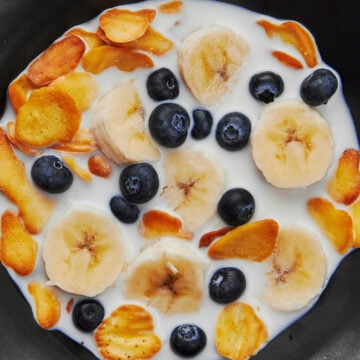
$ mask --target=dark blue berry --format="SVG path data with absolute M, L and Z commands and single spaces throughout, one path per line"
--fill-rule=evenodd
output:
M 184 143 L 187 137 L 190 120 L 187 111 L 179 105 L 174 103 L 164 103 L 157 106 L 150 115 L 149 122 L 149 129 L 152 136 L 159 144 L 169 148 L 174 148 L 179 146 Z
M 212 300 L 218 303 L 223 304 L 227 304 L 232 302 L 238 299 L 243 293 L 246 287 L 246 281 L 245 277 L 243 273 L 240 269 L 233 267 L 225 267 L 217 270 L 212 276 L 209 283 L 209 294 Z
M 160 68 L 150 74 L 147 80 L 146 84 L 148 93 L 151 98 L 157 101 L 167 100 L 176 98 L 179 94 L 179 87 L 178 82 L 174 74 L 169 69 L 165 68 Z
M 338 82 L 336 77 L 333 72 L 327 69 L 320 69 L 316 70 L 303 80 L 300 89 L 300 95 L 305 103 L 311 106 L 318 106 L 324 104 L 326 104 L 331 97 L 336 91 L 338 86 Z
M 119 183 L 122 194 L 128 202 L 139 203 L 144 203 L 148 201 L 153 198 L 156 194 L 159 188 L 159 181 L 157 173 L 153 166 L 147 163 L 139 163 L 130 165 L 123 169 L 120 175 Z
M 136 222 L 139 216 L 139 209 L 137 205 L 128 201 L 123 197 L 118 195 L 119 196 L 113 196 L 110 201 L 110 208 L 115 217 L 122 222 L 128 224 Z
M 50 155 L 46 155 L 39 158 L 33 163 L 31 170 L 31 176 L 34 182 L 38 187 L 47 192 L 55 194 L 65 192 L 72 184 L 73 180 L 73 176 L 72 172 L 68 169 L 60 159 L 55 156 Z
M 90 332 L 97 328 L 98 326 L 104 318 L 104 309 L 101 303 L 94 299 L 87 299 L 79 302 L 74 306 L 72 314 L 73 324 L 79 329 L 85 332 Z
M 193 127 L 191 131 L 191 135 L 194 139 L 199 140 L 206 138 L 210 133 L 212 128 L 213 123 L 213 119 L 212 115 L 208 110 L 204 109 L 195 109 L 192 114 L 194 123 Z
M 255 211 L 255 202 L 253 197 L 250 192 L 245 189 L 241 188 L 234 188 L 225 192 L 222 196 L 218 204 L 217 210 L 219 215 L 225 223 L 231 226 L 237 226 L 242 225 L 249 221 L 253 215 Z
M 236 112 L 232 112 L 227 114 L 221 119 L 217 125 L 215 137 L 219 145 L 223 148 L 230 151 L 234 151 L 239 150 L 246 146 L 248 142 L 250 136 L 251 130 L 251 123 L 249 119 L 244 114 Z
M 265 72 L 258 73 L 252 76 L 249 83 L 249 88 L 250 92 L 255 99 L 265 103 L 273 102 L 275 98 L 281 95 L 284 89 L 284 83 L 281 77 L 277 74 L 270 71 L 263 71 Z
M 176 327 L 172 332 L 170 336 L 170 345 L 172 350 L 178 355 L 184 357 L 192 357 L 197 355 L 205 348 L 206 344 L 206 335 L 202 329 L 198 326 L 193 324 L 183 324 Z

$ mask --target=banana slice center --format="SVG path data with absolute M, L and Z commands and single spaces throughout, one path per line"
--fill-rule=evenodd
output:
M 287 136 L 285 139 L 285 144 L 288 146 L 294 144 L 301 147 L 304 151 L 304 155 L 307 156 L 308 152 L 309 154 L 311 150 L 311 142 L 309 138 L 305 135 L 300 133 L 298 129 L 291 127 L 290 126 L 287 130 Z
M 96 251 L 95 241 L 96 237 L 95 235 L 87 231 L 86 230 L 83 234 L 83 241 L 79 243 L 77 247 L 78 247 L 79 250 L 84 250 L 92 254 L 93 256 L 94 251 Z
M 275 274 L 275 276 L 274 281 L 278 284 L 283 283 L 281 284 L 286 284 L 287 280 L 288 277 L 293 273 L 297 272 L 301 264 L 301 260 L 302 256 L 299 252 L 296 252 L 293 257 L 293 258 L 289 264 L 282 264 L 278 263 L 276 258 L 274 259 L 273 266 L 273 270 Z
M 71 251 L 65 261 L 69 262 L 73 262 L 75 258 L 77 262 L 81 258 L 85 259 L 86 258 L 89 268 L 95 267 L 99 263 L 103 253 L 106 249 L 106 245 L 101 245 L 101 241 L 102 235 L 98 232 L 93 229 L 82 229 L 81 231 L 75 232 L 71 235 L 65 237 L 65 241 L 69 244 L 69 248 Z M 72 243 L 76 246 L 71 246 Z
M 206 53 L 201 56 L 203 68 L 207 74 L 209 74 L 210 79 L 213 79 L 217 77 L 221 79 L 222 81 L 226 82 L 229 80 L 230 76 L 228 65 L 228 56 L 227 52 L 223 49 L 218 49 L 218 51 L 212 53 L 211 57 Z
M 185 197 L 189 195 L 191 191 L 192 187 L 193 188 L 197 181 L 192 179 L 188 179 L 190 180 L 186 182 L 179 182 L 175 185 L 177 186 L 179 190 L 183 191 Z

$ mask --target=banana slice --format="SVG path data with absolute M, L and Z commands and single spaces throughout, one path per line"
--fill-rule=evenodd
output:
M 175 151 L 168 154 L 164 162 L 165 185 L 163 194 L 164 194 L 169 205 L 183 220 L 185 227 L 191 231 L 195 230 L 207 221 L 216 211 L 217 204 L 225 186 L 225 178 L 224 171 L 214 157 L 206 154 L 203 151 L 193 148 Z
M 146 133 L 144 123 L 144 112 L 135 84 L 134 80 L 128 80 L 105 94 L 96 105 L 94 117 L 92 123 L 92 130 L 100 148 L 109 159 L 117 164 L 125 164 L 143 161 L 154 161 L 159 159 L 160 155 L 160 151 L 152 142 L 150 136 Z
M 140 253 L 132 264 L 128 268 L 125 278 L 125 291 L 126 297 L 143 301 L 164 313 L 194 312 L 198 309 L 202 301 L 204 294 L 204 272 L 206 264 L 204 260 L 186 246 L 169 239 L 164 239 L 146 248 Z
M 306 306 L 315 296 L 319 294 L 324 284 L 327 268 L 327 261 L 320 242 L 315 235 L 300 227 L 296 226 L 284 228 L 280 231 L 272 261 L 272 270 L 269 274 L 268 282 L 264 291 L 261 296 L 262 300 L 274 309 L 286 312 L 298 310 Z
M 43 246 L 43 258 L 45 265 L 45 269 L 50 281 L 65 291 L 70 293 L 87 296 L 95 296 L 113 284 L 126 264 L 125 247 L 124 239 L 116 221 L 101 211 L 78 208 L 74 208 L 52 226 L 46 235 Z
M 248 55 L 249 51 L 249 47 L 245 40 L 228 28 L 217 26 L 203 28 L 192 33 L 185 38 L 180 45 L 178 52 L 178 63 L 180 71 L 185 82 L 196 99 L 204 105 L 211 106 L 217 104 L 229 91 L 234 81 L 236 74 Z
M 274 102 L 265 108 L 255 129 L 252 138 L 252 155 L 257 166 L 262 172 L 268 182 L 277 187 L 284 188 L 297 188 L 309 185 L 322 179 L 332 161 L 334 144 L 330 128 L 327 123 L 316 110 L 303 103 L 294 100 Z

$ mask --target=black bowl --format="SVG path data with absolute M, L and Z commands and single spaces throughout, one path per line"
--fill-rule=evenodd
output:
M 345 258 L 333 276 L 326 289 L 313 309 L 306 315 L 284 331 L 272 341 L 251 360 L 351 360 L 360 359 L 360 250 L 355 250 Z M 0 0 L 0 107 L 2 112 L 6 96 L 6 90 L 9 83 L 35 57 L 70 27 L 95 17 L 102 10 L 109 7 L 126 3 L 127 1 L 105 0 Z M 305 25 L 314 35 L 323 59 L 340 73 L 343 83 L 343 89 L 354 119 L 358 134 L 360 130 L 360 47 L 359 34 L 360 2 L 355 0 L 299 0 L 291 2 L 286 0 L 235 0 L 227 1 L 258 12 L 280 18 L 297 20 Z M 0 265 L 0 358 L 4 360 L 95 360 L 95 357 L 82 347 L 57 331 L 45 331 L 35 323 L 30 308 L 7 274 L 6 270 Z

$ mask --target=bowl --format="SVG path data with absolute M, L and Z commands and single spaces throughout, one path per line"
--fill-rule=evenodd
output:
M 294 360 L 359 359 L 360 343 L 357 338 L 360 331 L 360 250 L 355 250 L 345 257 L 329 282 L 327 287 L 311 311 L 282 332 L 251 360 Z M 70 27 L 93 18 L 106 8 L 127 3 L 126 1 L 104 0 L 2 0 L 0 6 L 0 112 L 4 110 L 7 86 L 28 63 Z M 353 117 L 358 136 L 360 131 L 360 43 L 357 39 L 360 10 L 359 3 L 351 0 L 335 1 L 329 2 L 325 0 L 298 0 L 290 4 L 285 0 L 235 0 L 223 2 L 232 3 L 257 12 L 283 19 L 297 20 L 308 28 L 316 39 L 320 53 L 325 62 L 338 71 L 342 79 L 343 91 Z M 58 331 L 45 331 L 36 324 L 30 308 L 8 275 L 4 267 L 0 265 L 0 281 L 2 285 L 0 293 L 0 346 L 2 359 L 47 360 L 96 360 L 91 353 Z

